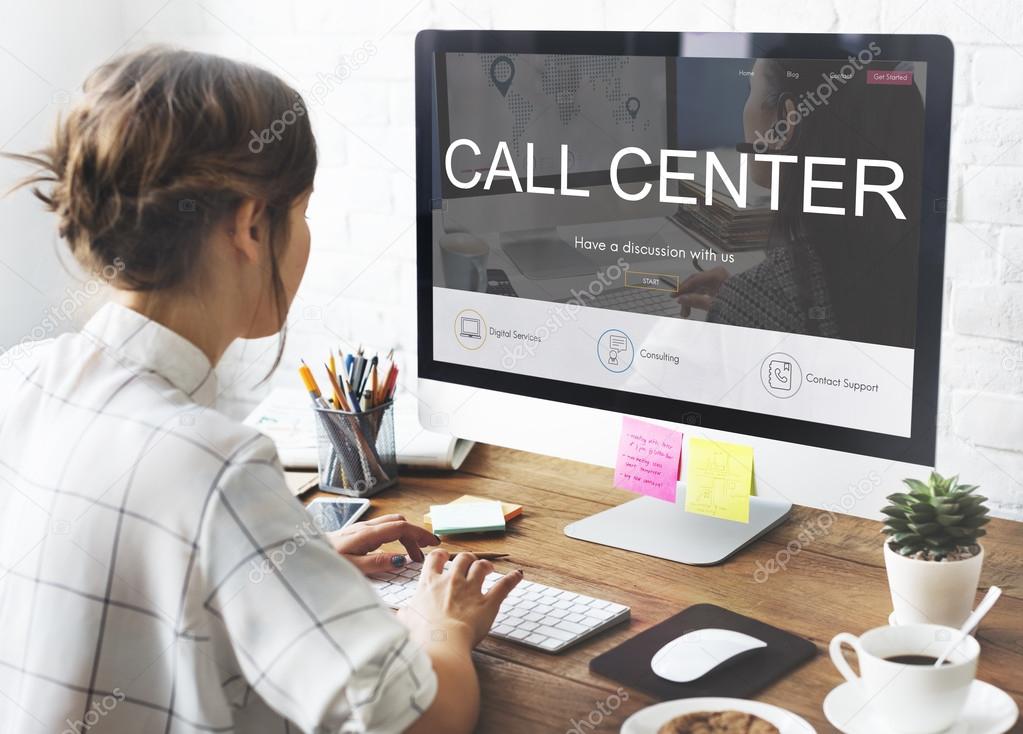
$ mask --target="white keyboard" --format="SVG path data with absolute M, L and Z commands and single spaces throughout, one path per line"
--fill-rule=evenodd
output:
M 511 592 L 501 607 L 489 634 L 548 652 L 558 652 L 582 640 L 630 618 L 630 607 L 523 580 Z M 414 595 L 422 564 L 411 561 L 400 571 L 372 576 L 370 580 L 383 601 L 396 610 Z M 485 578 L 482 590 L 487 591 L 503 575 L 495 572 Z

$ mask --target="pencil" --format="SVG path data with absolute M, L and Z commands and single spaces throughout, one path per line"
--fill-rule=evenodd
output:
M 308 365 L 301 359 L 301 365 L 298 371 L 302 380 L 314 403 L 321 407 L 323 403 L 322 394 Z
M 347 402 L 344 398 L 335 374 L 331 369 L 329 365 L 325 365 L 334 396 L 334 401 L 337 409 L 342 410 L 349 410 Z

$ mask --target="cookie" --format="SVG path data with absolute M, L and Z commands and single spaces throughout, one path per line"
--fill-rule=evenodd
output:
M 780 734 L 779 730 L 768 722 L 751 714 L 731 710 L 718 712 L 696 712 L 675 717 L 664 724 L 658 729 L 658 734 Z

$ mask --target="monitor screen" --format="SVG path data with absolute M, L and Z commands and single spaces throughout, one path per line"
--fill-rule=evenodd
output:
M 918 57 L 895 58 L 867 40 L 859 51 L 826 58 L 750 54 L 740 57 L 441 51 L 432 56 L 429 306 L 431 364 L 466 367 L 500 387 L 535 378 L 556 395 L 555 383 L 566 384 L 575 402 L 630 412 L 629 402 L 663 401 L 662 417 L 736 430 L 725 417 L 762 416 L 761 428 L 801 425 L 803 434 L 855 431 L 900 439 L 913 437 L 917 366 L 928 63 Z M 540 257 L 559 263 L 545 272 Z M 664 207 L 652 217 L 650 203 Z

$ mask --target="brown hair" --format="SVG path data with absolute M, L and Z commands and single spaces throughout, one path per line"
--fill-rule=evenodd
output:
M 123 289 L 152 291 L 176 287 L 190 276 L 208 231 L 249 197 L 266 203 L 269 219 L 270 281 L 278 313 L 283 317 L 285 295 L 278 270 L 278 255 L 288 236 L 288 209 L 312 187 L 317 161 L 315 142 L 302 96 L 276 76 L 258 67 L 203 53 L 152 47 L 114 59 L 94 71 L 84 83 L 84 97 L 57 126 L 52 145 L 35 155 L 9 155 L 39 168 L 18 186 L 33 186 L 33 192 L 59 219 L 59 232 L 78 261 L 92 272 L 118 272 L 111 284 Z

